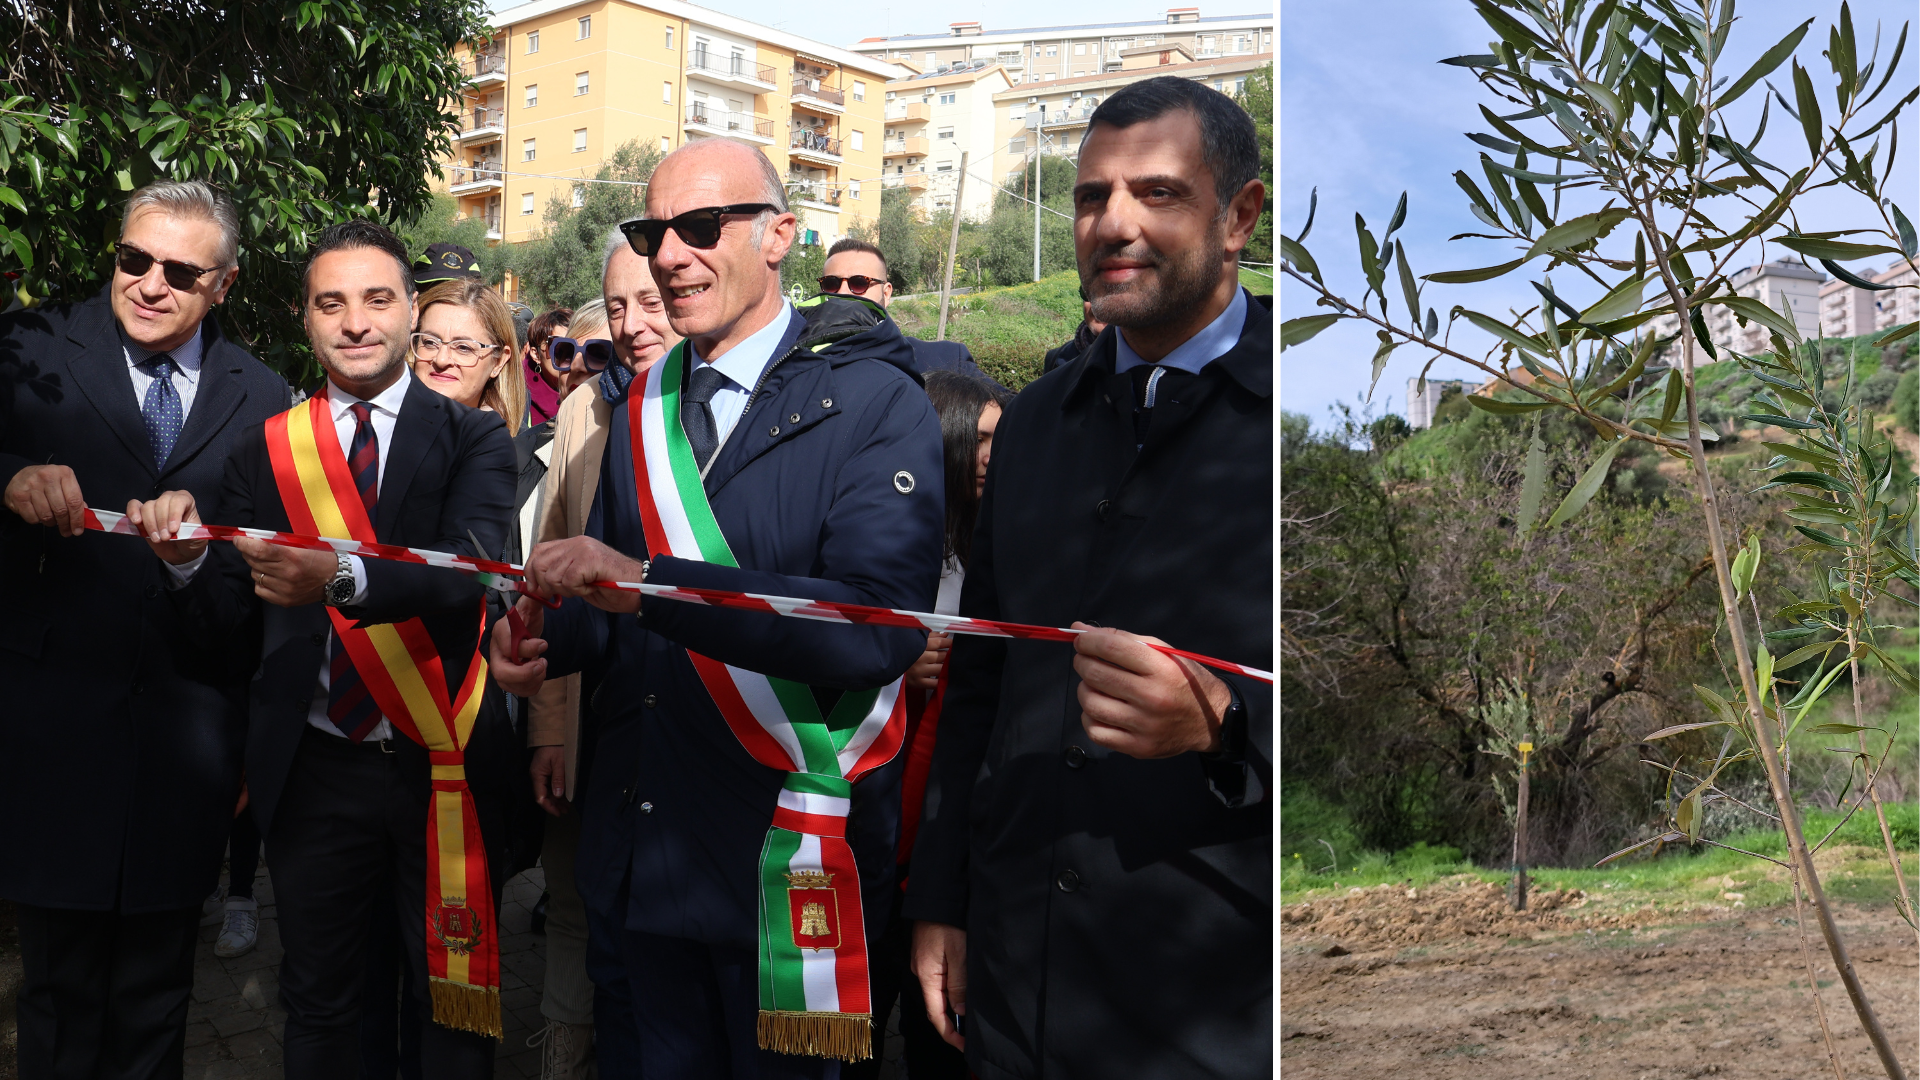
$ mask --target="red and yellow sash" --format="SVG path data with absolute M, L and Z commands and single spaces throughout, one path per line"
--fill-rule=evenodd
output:
M 327 609 L 334 629 L 381 712 L 401 733 L 430 752 L 432 790 L 426 849 L 425 931 L 433 1020 L 449 1027 L 501 1038 L 497 913 L 494 909 L 484 845 L 464 768 L 464 753 L 477 719 L 487 666 L 478 643 L 457 696 L 451 700 L 438 648 L 419 618 L 361 629 L 331 606 Z M 307 536 L 378 540 L 358 494 L 322 394 L 268 421 L 264 430 L 275 479 L 293 531 Z

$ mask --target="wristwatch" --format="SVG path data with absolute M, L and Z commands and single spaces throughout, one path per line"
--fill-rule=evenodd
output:
M 356 591 L 356 584 L 351 559 L 344 553 L 336 552 L 337 570 L 334 576 L 327 583 L 324 590 L 324 600 L 327 605 L 335 607 L 343 607 L 351 601 Z

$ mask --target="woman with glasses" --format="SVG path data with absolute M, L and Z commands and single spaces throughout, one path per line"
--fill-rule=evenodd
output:
M 510 435 L 518 436 L 525 422 L 526 392 L 523 380 L 507 376 L 515 337 L 510 309 L 494 289 L 476 280 L 460 279 L 440 283 L 419 297 L 419 314 L 411 344 L 412 371 L 427 387 L 465 405 L 497 412 L 505 421 Z
M 550 363 L 560 380 L 557 390 L 561 403 L 580 384 L 598 376 L 616 362 L 605 300 L 596 299 L 576 310 L 565 334 L 557 334 L 548 341 L 547 352 Z
M 559 307 L 544 312 L 533 319 L 529 326 L 523 358 L 524 374 L 528 392 L 531 423 L 537 425 L 551 420 L 557 415 L 563 380 L 562 375 L 552 367 L 548 346 L 554 336 L 567 334 L 573 313 L 569 308 Z

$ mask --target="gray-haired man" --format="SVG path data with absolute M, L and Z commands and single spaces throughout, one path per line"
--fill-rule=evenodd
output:
M 174 488 L 214 498 L 234 434 L 288 407 L 288 384 L 223 335 L 211 314 L 237 281 L 238 221 L 230 199 L 202 182 L 168 182 L 140 189 L 129 199 L 110 282 L 92 299 L 54 303 L 0 317 L 0 478 L 7 512 L 0 515 L 0 680 L 10 697 L 0 716 L 0 896 L 17 904 L 26 981 L 18 1003 L 21 1075 L 98 1078 L 180 1076 L 200 905 L 217 880 L 231 820 L 244 798 L 241 766 L 250 657 L 198 655 L 182 643 L 159 566 L 137 538 L 82 532 L 86 505 L 116 510 Z

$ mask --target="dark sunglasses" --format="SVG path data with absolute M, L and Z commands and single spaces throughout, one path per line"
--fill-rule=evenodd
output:
M 555 336 L 550 340 L 549 353 L 556 370 L 564 373 L 570 370 L 577 356 L 586 372 L 603 372 L 614 359 L 613 343 L 605 339 L 594 339 L 583 342 L 567 337 Z
M 673 230 L 683 243 L 697 249 L 712 249 L 719 241 L 722 230 L 722 217 L 730 215 L 753 215 L 779 209 L 772 204 L 748 203 L 695 209 L 667 220 L 643 219 L 624 222 L 619 226 L 634 252 L 643 257 L 650 257 L 658 252 L 668 228 Z
M 845 276 L 823 275 L 818 280 L 821 292 L 830 294 L 839 293 L 842 281 L 850 285 L 855 294 L 864 294 L 874 287 L 883 284 L 885 280 L 859 275 Z
M 193 289 L 201 278 L 220 269 L 216 267 L 203 269 L 187 263 L 173 260 L 160 260 L 164 278 L 168 285 L 175 290 L 186 291 Z M 157 261 L 152 255 L 128 244 L 119 243 L 115 245 L 118 270 L 136 278 L 143 278 Z

